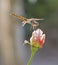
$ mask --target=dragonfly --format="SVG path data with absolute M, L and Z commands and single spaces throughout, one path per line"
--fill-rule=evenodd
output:
M 18 16 L 17 14 L 13 13 L 9 15 L 11 15 L 14 16 L 19 19 L 22 20 L 22 26 L 25 26 L 26 23 L 31 24 L 31 25 L 33 28 L 33 29 L 38 26 L 39 26 L 39 23 L 36 21 L 41 20 L 45 20 L 43 19 L 32 18 L 29 18 L 29 19 L 22 16 Z

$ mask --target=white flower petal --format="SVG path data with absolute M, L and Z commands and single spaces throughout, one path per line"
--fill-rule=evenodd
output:
M 41 35 L 40 36 L 44 33 L 43 32 L 41 29 L 37 29 L 36 31 L 37 35 Z
M 30 40 L 30 42 L 32 42 L 32 38 L 34 37 L 31 37 Z
M 43 34 L 41 38 L 41 41 L 44 37 L 45 39 L 45 34 Z

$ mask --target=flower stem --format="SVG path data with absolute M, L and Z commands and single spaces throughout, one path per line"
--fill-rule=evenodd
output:
M 28 65 L 30 65 L 35 54 L 38 49 L 37 47 L 31 46 L 31 55 L 29 60 L 27 64 Z

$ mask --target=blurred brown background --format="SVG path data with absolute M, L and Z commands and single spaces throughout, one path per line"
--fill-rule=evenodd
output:
M 38 21 L 40 24 L 41 25 L 37 28 L 41 28 L 44 32 L 46 35 L 46 41 L 44 47 L 37 52 L 33 60 L 31 65 L 58 65 L 58 0 L 0 0 L 0 65 L 27 65 L 27 63 L 29 59 L 31 53 L 30 48 L 30 46 L 29 45 L 23 46 L 23 42 L 26 38 L 28 41 L 30 37 L 32 32 L 32 28 L 30 31 L 30 25 L 28 25 L 28 24 L 23 27 L 22 28 L 21 21 L 16 18 L 12 16 L 10 16 L 10 13 L 14 12 L 15 13 L 18 15 L 21 15 L 26 17 L 29 18 L 33 17 L 38 18 L 44 18 L 44 20 L 42 21 Z

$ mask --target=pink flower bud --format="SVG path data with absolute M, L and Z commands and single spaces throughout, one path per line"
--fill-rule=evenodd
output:
M 35 30 L 32 34 L 32 37 L 30 39 L 30 45 L 36 46 L 37 47 L 42 48 L 42 47 L 45 42 L 45 34 L 42 33 L 44 32 L 40 29 Z

